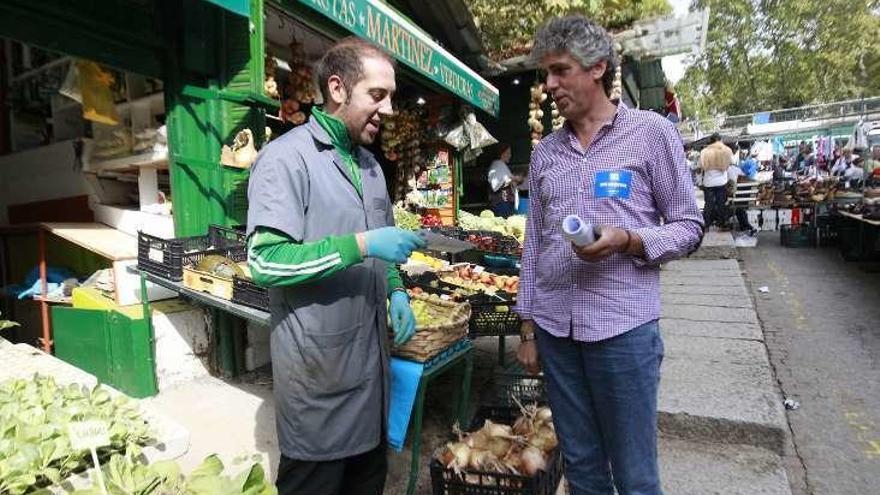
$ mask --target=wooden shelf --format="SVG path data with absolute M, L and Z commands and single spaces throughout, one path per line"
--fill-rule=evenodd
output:
M 168 152 L 158 153 L 151 151 L 149 152 L 112 159 L 97 161 L 93 161 L 88 164 L 88 170 L 94 172 L 110 171 L 133 170 L 142 168 L 168 169 Z
M 41 226 L 51 233 L 113 261 L 137 258 L 137 239 L 120 231 L 103 224 L 95 223 L 42 223 Z

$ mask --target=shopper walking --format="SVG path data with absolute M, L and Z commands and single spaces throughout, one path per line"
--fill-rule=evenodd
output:
M 566 474 L 573 495 L 600 494 L 654 495 L 661 493 L 657 464 L 656 405 L 663 346 L 659 330 L 659 263 L 684 255 L 700 243 L 702 222 L 679 134 L 674 125 L 660 115 L 628 108 L 623 102 L 616 104 L 608 98 L 618 61 L 610 35 L 602 28 L 580 15 L 554 19 L 538 31 L 532 53 L 546 72 L 546 86 L 567 124 L 543 139 L 533 151 L 529 174 L 530 204 L 517 310 L 523 320 L 518 358 L 530 372 L 543 368 L 553 418 L 564 456 Z M 600 227 L 601 234 L 595 243 L 579 249 L 561 237 L 561 221 L 572 213 Z
M 499 148 L 499 153 L 498 158 L 491 163 L 487 175 L 488 181 L 491 189 L 490 196 L 490 206 L 495 215 L 501 217 L 507 217 L 515 213 L 517 192 L 515 188 L 523 182 L 522 176 L 513 174 L 508 165 L 511 158 L 511 147 L 507 144 L 502 144 Z
M 389 382 L 386 300 L 390 299 L 390 315 L 396 343 L 404 343 L 415 330 L 415 319 L 394 264 L 405 262 L 412 250 L 424 244 L 415 234 L 396 228 L 382 170 L 373 155 L 362 146 L 374 142 L 382 119 L 392 112 L 391 99 L 396 87 L 393 62 L 380 49 L 364 41 L 348 38 L 331 47 L 317 64 L 316 73 L 325 102 L 323 109 L 315 109 L 309 121 L 265 146 L 251 171 L 248 194 L 249 266 L 255 282 L 269 288 L 272 327 L 271 342 L 277 429 L 281 454 L 276 485 L 281 495 L 381 495 L 387 475 L 386 428 Z
M 704 228 L 708 229 L 712 224 L 726 229 L 729 216 L 726 205 L 728 197 L 728 169 L 733 163 L 733 151 L 723 143 L 720 136 L 716 133 L 710 136 L 710 144 L 700 152 L 700 164 L 703 171 L 703 181 L 705 206 L 703 211 L 704 223 Z

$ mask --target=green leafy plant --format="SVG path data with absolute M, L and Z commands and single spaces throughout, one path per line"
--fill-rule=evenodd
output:
M 115 455 L 110 459 L 106 469 L 106 487 L 109 495 L 277 495 L 277 490 L 267 478 L 261 464 L 256 462 L 233 478 L 224 474 L 225 467 L 216 455 L 209 456 L 194 470 L 187 476 L 183 476 L 178 465 L 172 461 L 163 461 L 148 465 L 139 463 L 131 456 Z M 101 488 L 95 485 L 86 489 L 76 491 L 71 495 L 101 495 Z
M 0 384 L 0 493 L 12 495 L 35 493 L 41 488 L 59 482 L 72 474 L 82 471 L 91 465 L 89 451 L 73 450 L 68 435 L 68 424 L 75 421 L 98 420 L 107 422 L 111 444 L 98 450 L 99 458 L 108 459 L 114 453 L 140 454 L 142 447 L 153 441 L 148 425 L 137 408 L 124 396 L 112 396 L 108 390 L 98 385 L 92 388 L 76 384 L 60 385 L 51 377 L 36 375 L 31 379 L 11 379 Z

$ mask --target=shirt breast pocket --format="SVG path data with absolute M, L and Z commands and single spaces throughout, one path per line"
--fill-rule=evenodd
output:
M 370 204 L 371 207 L 368 215 L 371 223 L 370 228 L 374 228 L 386 226 L 388 223 L 388 201 L 384 198 L 373 198 Z

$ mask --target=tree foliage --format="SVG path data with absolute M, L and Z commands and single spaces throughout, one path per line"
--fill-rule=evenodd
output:
M 535 33 L 538 27 L 552 17 L 570 14 L 584 14 L 608 29 L 614 30 L 626 27 L 638 20 L 671 13 L 671 7 L 666 0 L 465 0 L 482 34 L 484 44 L 491 57 L 498 59 L 528 53 Z
M 862 97 L 880 94 L 880 0 L 694 0 L 692 8 L 710 8 L 710 20 L 706 49 L 689 69 L 677 86 L 685 116 L 703 118 L 720 112 L 731 115 Z

